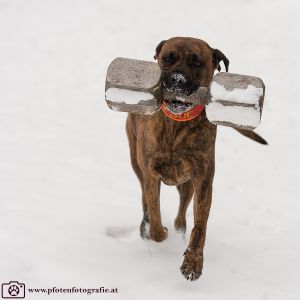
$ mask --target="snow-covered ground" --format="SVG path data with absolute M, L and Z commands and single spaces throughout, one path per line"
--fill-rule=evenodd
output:
M 27 287 L 44 288 L 96 287 L 119 288 L 118 295 L 89 295 L 94 299 L 143 299 L 268 300 L 300 300 L 300 170 L 299 114 L 300 42 L 300 1 L 236 1 L 154 1 L 48 0 L 0 0 L 0 283 L 15 279 L 25 283 Z M 217 162 L 213 200 L 206 243 L 204 272 L 199 280 L 191 283 L 184 280 L 179 271 L 186 243 L 172 228 L 178 204 L 178 196 L 175 187 L 162 186 L 161 204 L 164 225 L 169 228 L 169 238 L 162 244 L 140 240 L 138 229 L 142 217 L 140 187 L 130 165 L 129 154 L 124 125 L 126 114 L 109 111 L 104 100 L 104 85 L 106 69 L 111 60 L 119 56 L 151 60 L 156 46 L 161 40 L 172 36 L 192 36 L 201 38 L 222 51 L 230 58 L 230 72 L 260 76 L 264 79 L 267 90 L 262 122 L 257 131 L 268 140 L 270 146 L 261 146 L 241 136 L 230 128 L 219 128 L 216 158 Z M 85 295 L 54 294 L 53 299 L 84 299 Z M 188 238 L 192 225 L 193 214 L 190 206 L 188 213 Z M 27 295 L 27 299 L 48 299 L 47 295 Z

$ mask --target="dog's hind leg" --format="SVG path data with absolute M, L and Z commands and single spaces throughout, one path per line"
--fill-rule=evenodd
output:
M 186 229 L 186 211 L 191 200 L 193 195 L 194 191 L 193 185 L 191 180 L 190 180 L 182 184 L 176 186 L 179 192 L 180 197 L 180 201 L 178 213 L 174 223 L 175 227 L 177 231 L 185 233 Z
M 150 224 L 148 208 L 146 201 L 144 190 L 143 174 L 142 171 L 139 166 L 137 160 L 137 146 L 136 139 L 132 126 L 132 118 L 134 118 L 135 117 L 130 114 L 129 114 L 127 119 L 126 126 L 126 131 L 129 143 L 130 151 L 130 155 L 132 167 L 134 171 L 140 182 L 142 193 L 142 201 L 143 213 L 143 217 L 142 221 L 140 225 L 140 234 L 142 238 L 147 238 L 148 240 L 150 233 Z

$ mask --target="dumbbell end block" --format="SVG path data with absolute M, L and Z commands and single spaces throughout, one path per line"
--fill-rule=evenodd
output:
M 112 110 L 117 111 L 144 114 L 153 114 L 159 108 L 156 100 L 153 94 L 160 77 L 160 70 L 157 64 L 153 62 L 123 58 L 115 58 L 109 66 L 108 68 L 105 87 L 105 99 L 108 105 Z
M 208 120 L 213 124 L 233 127 L 252 130 L 256 128 L 260 123 L 263 105 L 265 91 L 265 87 L 261 79 L 257 77 L 251 76 L 228 73 L 218 73 L 213 79 L 209 87 L 210 95 L 210 101 L 206 107 L 206 112 Z

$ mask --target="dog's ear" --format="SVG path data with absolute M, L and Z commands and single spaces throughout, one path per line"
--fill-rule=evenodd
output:
M 160 52 L 162 48 L 166 41 L 167 40 L 162 40 L 157 46 L 155 52 L 154 59 L 157 59 Z
M 215 66 L 218 71 L 221 71 L 220 63 L 222 60 L 225 66 L 226 72 L 228 72 L 229 65 L 229 61 L 228 59 L 220 50 L 216 49 L 212 49 L 213 51 L 213 62 Z

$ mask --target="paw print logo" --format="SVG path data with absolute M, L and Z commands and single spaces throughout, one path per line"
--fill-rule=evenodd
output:
M 18 295 L 20 291 L 18 286 L 16 285 L 11 285 L 8 289 L 8 293 L 13 297 L 17 296 Z

